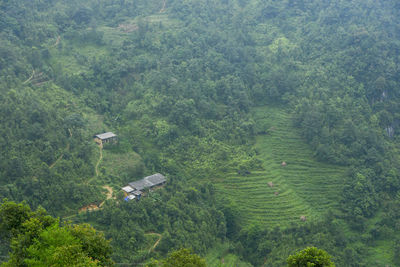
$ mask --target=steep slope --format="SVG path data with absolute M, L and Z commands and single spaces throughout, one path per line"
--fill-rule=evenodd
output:
M 300 222 L 304 220 L 316 220 L 327 211 L 338 206 L 338 193 L 342 191 L 343 181 L 346 169 L 340 166 L 320 162 L 313 156 L 313 152 L 301 138 L 299 132 L 292 126 L 291 116 L 287 110 L 277 107 L 263 107 L 254 109 L 254 115 L 257 125 L 262 125 L 267 128 L 266 133 L 257 136 L 255 146 L 264 169 L 263 171 L 253 171 L 248 175 L 244 176 L 232 173 L 221 179 L 217 180 L 216 186 L 222 197 L 226 197 L 236 203 L 241 213 L 241 217 L 245 224 L 258 223 L 270 226 L 287 226 L 293 222 Z M 281 166 L 284 161 L 287 166 Z

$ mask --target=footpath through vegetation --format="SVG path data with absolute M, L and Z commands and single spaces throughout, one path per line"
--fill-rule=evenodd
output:
M 101 163 L 103 156 L 102 152 L 103 146 L 102 144 L 99 144 L 99 158 L 96 164 L 95 168 L 96 176 L 99 176 L 99 170 L 98 168 L 100 163 Z
M 149 255 L 156 247 L 157 247 L 159 243 L 162 239 L 162 235 L 158 233 L 152 232 L 150 233 L 145 234 L 148 235 L 154 235 L 158 237 L 158 238 L 152 247 L 151 246 L 148 252 Z

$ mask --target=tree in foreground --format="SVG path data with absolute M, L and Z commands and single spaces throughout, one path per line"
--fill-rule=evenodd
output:
M 335 264 L 330 260 L 331 256 L 325 251 L 321 249 L 319 249 L 315 247 L 308 247 L 301 251 L 300 251 L 294 255 L 289 256 L 287 260 L 288 264 L 288 267 L 335 267 Z
M 184 249 L 177 250 L 170 253 L 165 259 L 160 262 L 156 261 L 151 262 L 147 267 L 206 267 L 206 265 L 205 260 L 196 254 L 191 251 L 191 250 L 183 248 Z
M 31 211 L 30 207 L 24 203 L 19 204 L 5 200 L 0 205 L 0 234 L 3 239 L 9 239 L 11 244 L 10 260 L 1 266 L 52 266 L 56 267 L 71 266 L 109 266 L 113 265 L 111 258 L 111 247 L 109 243 L 101 232 L 97 232 L 94 228 L 87 224 L 80 225 L 60 224 L 59 220 L 48 215 L 44 209 L 40 208 L 35 211 Z

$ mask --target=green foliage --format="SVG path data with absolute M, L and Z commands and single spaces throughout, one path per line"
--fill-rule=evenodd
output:
M 206 265 L 205 260 L 199 256 L 187 249 L 179 249 L 181 250 L 171 252 L 163 262 L 162 265 L 164 267 L 205 267 Z
M 206 263 L 204 259 L 199 256 L 188 249 L 182 249 L 174 251 L 173 251 L 163 260 L 160 262 L 155 261 L 146 266 L 152 267 L 150 266 L 172 267 L 205 267 Z
M 0 204 L 0 224 L 2 231 L 11 241 L 11 247 L 10 260 L 2 265 L 7 266 L 111 266 L 113 263 L 110 258 L 111 250 L 109 243 L 104 237 L 103 233 L 99 233 L 89 225 L 70 225 L 60 226 L 59 220 L 47 215 L 46 211 L 41 208 L 35 211 L 31 211 L 30 207 L 23 203 L 19 204 L 5 200 Z
M 20 201 L 25 198 L 29 204 L 36 208 L 39 204 L 46 208 L 53 214 L 61 214 L 68 208 L 76 207 L 77 203 L 99 197 L 93 186 L 82 184 L 82 180 L 92 175 L 91 147 L 85 139 L 80 115 L 67 110 L 67 106 L 74 105 L 74 100 L 70 98 L 68 94 L 56 88 L 40 91 L 41 92 L 27 88 L 23 89 L 12 90 L 0 98 L 1 106 L 2 136 L 8 140 L 4 143 L 0 153 L 1 163 L 0 196 Z
M 335 267 L 334 263 L 330 260 L 330 255 L 325 251 L 321 249 L 319 249 L 315 247 L 309 247 L 293 255 L 289 256 L 287 260 L 288 264 L 289 267 L 324 267 Z
M 237 173 L 227 173 L 224 177 L 213 179 L 219 197 L 232 207 L 234 202 L 236 210 L 240 211 L 240 221 L 241 225 L 260 224 L 270 227 L 281 226 L 288 226 L 293 223 L 301 222 L 301 216 L 305 216 L 307 220 L 321 220 L 327 211 L 339 208 L 340 202 L 337 193 L 342 191 L 346 175 L 346 168 L 339 166 L 318 161 L 310 147 L 302 141 L 300 131 L 292 126 L 292 116 L 289 111 L 278 107 L 260 107 L 253 110 L 255 123 L 259 124 L 268 125 L 268 133 L 257 136 L 255 146 L 257 157 L 262 164 L 263 170 L 250 169 L 247 174 L 239 169 Z M 228 219 L 228 225 L 235 222 L 231 219 Z M 282 162 L 286 162 L 287 166 L 281 166 Z M 232 231 L 238 233 L 238 229 Z
M 27 266 L 99 266 L 96 261 L 95 261 L 85 253 L 78 239 L 73 236 L 68 230 L 67 228 L 61 228 L 57 225 L 54 225 L 47 228 L 39 234 L 39 235 L 34 241 L 26 250 L 26 254 L 24 262 Z
M 100 229 L 107 230 L 107 234 L 112 239 L 111 244 L 113 248 L 113 260 L 120 262 L 140 264 L 148 256 L 162 256 L 174 249 L 185 247 L 190 248 L 200 253 L 204 253 L 216 242 L 226 237 L 226 221 L 223 213 L 216 208 L 213 186 L 209 184 L 193 187 L 170 175 L 165 189 L 159 189 L 149 193 L 138 202 L 134 201 L 127 202 L 123 200 L 119 203 L 109 202 L 99 211 L 85 214 L 82 219 L 92 223 Z M 154 243 L 148 243 L 148 236 L 157 233 L 162 237 L 153 250 Z
M 8 233 L 12 236 L 17 236 L 20 231 L 22 225 L 31 215 L 31 211 L 30 207 L 23 203 L 9 202 L 5 199 L 0 207 L 0 225 L 1 233 L 4 234 Z
M 77 225 L 68 225 L 68 229 L 71 235 L 77 239 L 82 247 L 82 250 L 86 252 L 88 257 L 93 260 L 97 262 L 102 266 L 111 266 L 113 263 L 110 256 L 112 252 L 110 244 L 110 241 L 106 240 L 103 233 L 96 231 L 93 227 L 88 224 L 79 224 Z
M 153 193 L 141 203 L 125 203 L 109 200 L 99 212 L 75 216 L 77 220 L 90 220 L 101 226 L 114 241 L 116 259 L 139 263 L 151 256 L 163 256 L 170 248 L 191 247 L 202 253 L 218 239 L 232 238 L 236 253 L 259 265 L 281 266 L 287 251 L 310 244 L 312 240 L 328 240 L 329 251 L 335 251 L 341 266 L 363 265 L 368 246 L 397 242 L 399 174 L 398 133 L 400 117 L 397 67 L 399 63 L 398 50 L 399 4 L 394 0 L 362 1 L 280 1 L 234 0 L 214 1 L 170 0 L 107 1 L 103 0 L 65 1 L 16 0 L 0 2 L 0 196 L 19 201 L 25 200 L 33 207 L 44 206 L 53 216 L 74 213 L 85 204 L 98 203 L 103 197 L 100 187 L 107 183 L 117 188 L 130 181 L 152 172 L 171 174 L 170 188 Z M 2 232 L 18 237 L 25 226 L 31 230 L 29 236 L 39 236 L 45 223 L 41 217 L 32 220 L 30 212 L 11 205 L 7 207 L 10 217 L 3 217 Z M 119 146 L 106 148 L 98 177 L 93 174 L 99 151 L 91 141 L 93 134 L 114 129 L 120 137 Z M 163 238 L 156 250 L 148 255 L 148 244 L 144 245 L 147 231 L 163 232 Z M 316 229 L 298 223 L 300 215 L 306 215 Z M 42 237 L 47 245 L 39 250 L 52 249 L 51 235 Z M 193 185 L 194 181 L 211 181 L 215 187 Z M 388 255 L 398 260 L 397 244 Z M 324 210 L 334 211 L 328 225 Z M 255 105 L 266 106 L 254 114 L 250 112 Z M 265 186 L 270 180 L 277 186 L 273 189 Z M 289 164 L 284 170 L 279 165 L 283 160 Z M 323 229 L 321 221 L 333 229 Z M 259 113 L 272 115 L 260 119 Z M 344 238 L 336 228 L 350 236 Z M 51 261 L 35 253 L 40 260 Z M 279 196 L 272 194 L 279 188 Z
M 221 243 L 223 244 L 218 244 L 216 245 L 208 251 L 205 257 L 206 261 L 206 265 L 209 267 L 234 266 L 237 267 L 249 267 L 254 266 L 249 263 L 244 261 L 239 256 L 235 254 L 233 248 L 234 248 L 233 244 L 227 243 Z

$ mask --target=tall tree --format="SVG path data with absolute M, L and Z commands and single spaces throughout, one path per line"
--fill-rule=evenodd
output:
M 288 267 L 335 267 L 335 264 L 330 260 L 331 256 L 325 251 L 321 249 L 319 249 L 315 247 L 308 247 L 301 251 L 300 251 L 294 255 L 289 256 L 287 260 L 288 264 Z
M 10 260 L 3 265 L 6 266 L 110 266 L 114 265 L 110 258 L 111 252 L 111 248 L 109 243 L 101 232 L 97 232 L 94 228 L 87 224 L 81 225 L 68 225 L 60 226 L 59 220 L 48 215 L 44 209 L 40 208 L 35 211 L 31 211 L 30 207 L 24 203 L 18 204 L 5 200 L 0 204 L 0 228 L 3 235 L 11 239 L 11 247 Z

